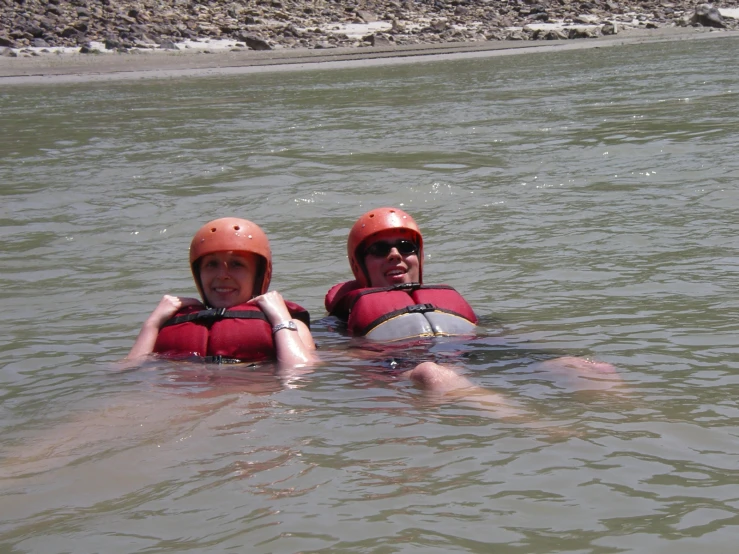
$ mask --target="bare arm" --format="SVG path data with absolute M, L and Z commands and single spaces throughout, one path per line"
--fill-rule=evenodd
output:
M 152 353 L 161 327 L 170 318 L 181 308 L 199 303 L 198 299 L 165 295 L 157 306 L 144 323 L 138 336 L 131 350 L 125 360 L 132 360 L 140 358 Z
M 294 367 L 312 364 L 318 360 L 314 354 L 315 344 L 309 329 L 304 323 L 293 319 L 280 293 L 276 291 L 272 291 L 248 301 L 255 304 L 264 312 L 272 326 L 293 320 L 297 327 L 297 332 L 289 329 L 279 330 L 274 336 L 277 359 L 281 365 Z

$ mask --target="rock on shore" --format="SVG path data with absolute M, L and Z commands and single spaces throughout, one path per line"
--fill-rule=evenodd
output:
M 0 50 L 60 47 L 78 47 L 82 53 L 93 51 L 92 43 L 101 43 L 105 49 L 124 52 L 134 48 L 176 49 L 185 40 L 220 39 L 235 40 L 242 49 L 363 47 L 499 40 L 546 40 L 584 38 L 616 33 L 623 27 L 657 28 L 668 26 L 702 26 L 737 29 L 737 19 L 722 16 L 717 7 L 692 0 L 400 0 L 31 0 L 0 0 Z M 347 33 L 352 24 L 365 31 L 359 35 Z

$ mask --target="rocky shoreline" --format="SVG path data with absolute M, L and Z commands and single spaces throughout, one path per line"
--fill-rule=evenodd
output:
M 7 56 L 36 56 L 60 47 L 73 48 L 80 53 L 125 52 L 148 50 L 179 50 L 186 41 L 233 41 L 232 50 L 362 48 L 495 41 L 582 39 L 618 34 L 623 28 L 658 29 L 668 27 L 706 27 L 731 30 L 739 28 L 739 10 L 736 5 L 710 4 L 688 0 L 584 0 L 335 0 L 257 0 L 253 1 L 213 0 L 0 0 L 0 54 Z

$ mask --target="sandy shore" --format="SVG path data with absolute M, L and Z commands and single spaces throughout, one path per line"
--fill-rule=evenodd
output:
M 47 54 L 25 57 L 0 57 L 0 86 L 157 78 L 193 77 L 275 71 L 339 68 L 361 65 L 386 65 L 446 59 L 453 57 L 477 57 L 609 47 L 634 44 L 675 41 L 732 38 L 739 37 L 739 31 L 720 31 L 698 28 L 671 27 L 651 30 L 632 29 L 614 36 L 562 41 L 497 41 L 433 44 L 386 47 L 318 49 L 289 49 L 266 51 L 213 51 L 209 53 L 180 51 L 143 51 L 139 53 L 73 54 Z

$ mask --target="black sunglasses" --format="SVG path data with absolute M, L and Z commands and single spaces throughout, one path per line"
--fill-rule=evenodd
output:
M 365 255 L 369 255 L 377 257 L 386 257 L 394 247 L 396 248 L 400 255 L 407 256 L 418 253 L 418 249 L 417 245 L 410 241 L 406 240 L 398 240 L 397 242 L 391 243 L 384 241 L 379 241 L 372 244 L 365 250 Z

